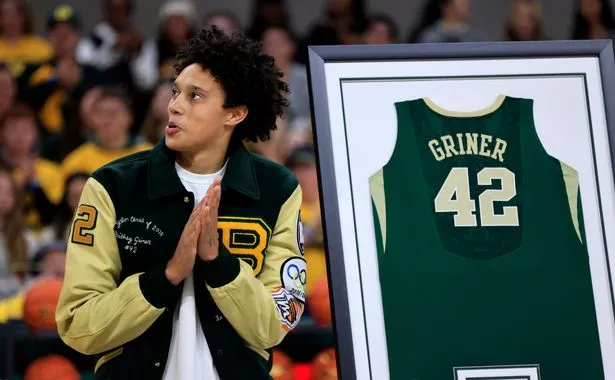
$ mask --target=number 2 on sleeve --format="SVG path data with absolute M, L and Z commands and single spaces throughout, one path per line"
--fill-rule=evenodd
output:
M 76 216 L 79 218 L 75 218 L 72 231 L 71 238 L 72 243 L 80 244 L 89 246 L 93 246 L 94 242 L 94 235 L 90 232 L 96 227 L 97 215 L 98 213 L 96 208 L 90 205 L 80 204 L 76 212 Z

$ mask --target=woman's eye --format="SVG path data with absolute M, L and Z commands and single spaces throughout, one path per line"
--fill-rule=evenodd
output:
M 197 100 L 202 99 L 202 96 L 201 95 L 197 93 L 193 93 L 192 96 L 193 99 Z

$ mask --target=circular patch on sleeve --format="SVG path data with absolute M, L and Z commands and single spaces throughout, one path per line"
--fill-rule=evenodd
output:
M 285 290 L 299 301 L 303 303 L 305 302 L 305 289 L 307 278 L 307 264 L 305 260 L 298 257 L 287 259 L 282 266 L 281 273 L 282 284 Z

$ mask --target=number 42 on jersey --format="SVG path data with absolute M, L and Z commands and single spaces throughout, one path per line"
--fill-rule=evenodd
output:
M 478 204 L 480 219 L 480 225 L 485 227 L 506 226 L 520 226 L 517 206 L 504 206 L 502 214 L 495 214 L 494 202 L 506 202 L 512 200 L 516 195 L 515 174 L 507 168 L 499 167 L 485 167 L 477 173 L 477 182 L 479 186 L 491 186 L 494 180 L 499 180 L 502 188 L 496 189 L 485 189 L 478 197 Z M 454 227 L 474 227 L 478 226 L 476 211 L 476 200 L 471 198 L 469 171 L 467 167 L 453 167 L 444 182 L 434 200 L 436 212 L 454 212 Z

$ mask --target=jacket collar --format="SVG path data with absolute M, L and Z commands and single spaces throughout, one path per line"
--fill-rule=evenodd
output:
M 163 138 L 156 145 L 153 149 L 149 163 L 148 190 L 148 195 L 150 199 L 157 199 L 176 194 L 187 192 L 177 174 L 175 167 L 175 162 L 176 152 L 167 147 Z M 260 199 L 260 195 L 256 176 L 251 156 L 241 141 L 236 141 L 232 139 L 227 152 L 227 167 L 222 182 L 222 189 L 231 188 L 244 195 L 256 200 Z

